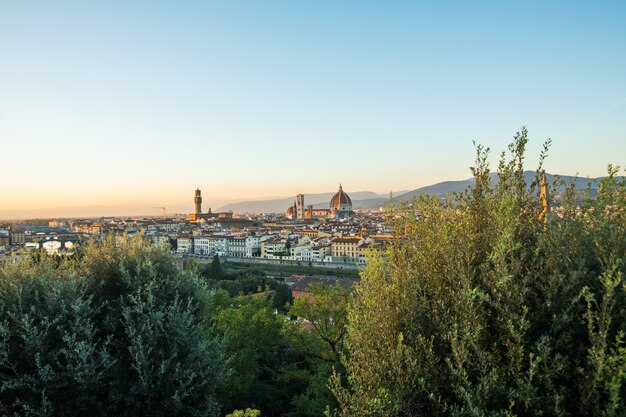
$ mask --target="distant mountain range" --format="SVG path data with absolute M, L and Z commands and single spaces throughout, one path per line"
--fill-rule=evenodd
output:
M 473 177 L 465 180 L 457 181 L 447 181 L 428 186 L 422 187 L 412 191 L 403 194 L 397 197 L 397 199 L 404 200 L 409 200 L 422 194 L 434 195 L 440 198 L 444 198 L 448 195 L 453 193 L 462 192 L 475 184 L 475 180 Z M 570 176 L 558 176 L 565 184 L 570 183 L 574 183 L 576 189 L 585 189 L 590 181 L 591 183 L 591 189 L 595 190 L 599 181 L 603 177 L 590 179 Z M 536 175 L 535 171 L 524 171 L 524 178 L 529 188 L 532 183 Z M 498 173 L 492 172 L 490 175 L 492 185 L 497 185 L 499 181 Z M 546 173 L 546 180 L 549 185 L 553 184 L 557 176 L 552 174 Z M 561 185 L 556 191 L 561 194 L 565 189 L 565 185 Z
M 474 177 L 458 181 L 447 181 L 423 187 L 410 191 L 396 193 L 390 201 L 409 201 L 413 198 L 423 194 L 431 195 L 443 198 L 450 194 L 462 192 L 475 184 Z M 253 213 L 257 212 L 276 213 L 285 212 L 294 202 L 295 196 L 286 198 L 254 201 L 247 201 L 225 205 L 218 211 L 231 211 L 239 213 Z M 379 194 L 367 191 L 347 192 L 351 198 L 355 209 L 373 209 L 383 207 L 390 202 L 389 195 Z M 305 205 L 313 204 L 315 208 L 327 208 L 334 192 L 315 194 L 305 194 Z M 574 183 L 576 189 L 585 189 L 590 182 L 592 193 L 597 189 L 598 181 L 602 178 L 589 179 L 570 176 L 558 176 L 564 183 Z M 524 173 L 526 184 L 531 184 L 535 175 L 535 171 L 527 171 Z M 492 185 L 498 184 L 498 177 L 496 173 L 490 173 Z M 557 176 L 546 173 L 546 179 L 549 184 L 553 183 Z M 561 185 L 556 192 L 561 193 L 565 187 Z

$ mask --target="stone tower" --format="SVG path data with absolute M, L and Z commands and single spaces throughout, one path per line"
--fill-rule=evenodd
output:
M 201 208 L 202 200 L 201 193 L 200 189 L 196 189 L 195 194 L 194 200 L 195 208 L 195 214 L 201 214 Z

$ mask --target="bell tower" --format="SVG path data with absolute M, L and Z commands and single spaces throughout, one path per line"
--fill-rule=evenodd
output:
M 300 220 L 304 218 L 305 205 L 304 204 L 304 195 L 299 193 L 296 197 L 296 218 Z
M 201 214 L 201 207 L 202 201 L 201 192 L 199 188 L 198 187 L 195 191 L 194 203 L 195 205 L 195 213 L 196 215 Z

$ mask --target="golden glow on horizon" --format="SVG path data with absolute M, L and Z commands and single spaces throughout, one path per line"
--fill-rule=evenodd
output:
M 140 184 L 139 180 L 122 184 L 95 184 L 91 186 L 74 183 L 68 180 L 55 185 L 32 183 L 21 186 L 18 181 L 8 182 L 2 185 L 2 197 L 0 201 L 0 219 L 4 212 L 49 209 L 102 206 L 108 207 L 121 206 L 134 208 L 139 213 L 151 213 L 151 206 L 172 206 L 181 211 L 193 209 L 193 195 L 195 188 L 199 187 L 202 191 L 204 210 L 211 206 L 214 210 L 229 203 L 245 201 L 282 198 L 294 196 L 299 193 L 308 194 L 335 192 L 340 181 L 348 192 L 368 191 L 386 195 L 391 191 L 411 190 L 445 181 L 463 180 L 471 177 L 469 170 L 458 166 L 456 170 L 431 170 L 430 177 L 416 174 L 417 169 L 413 167 L 398 169 L 395 176 L 379 176 L 373 179 L 362 178 L 360 182 L 350 181 L 354 174 L 339 176 L 334 180 L 316 183 L 307 178 L 294 177 L 272 182 L 259 178 L 248 182 L 240 181 L 224 182 L 202 181 L 170 181 L 164 184 L 157 182 Z M 528 162 L 527 169 L 532 169 L 532 162 Z M 568 173 L 559 173 L 563 175 L 572 175 Z
M 181 211 L 187 205 L 190 212 L 193 207 L 193 194 L 196 187 L 202 189 L 203 209 L 210 207 L 216 209 L 225 204 L 250 200 L 283 198 L 294 196 L 298 193 L 311 194 L 335 192 L 340 182 L 339 178 L 336 183 L 323 185 L 305 183 L 289 185 L 269 184 L 265 185 L 237 183 L 231 184 L 224 183 L 216 184 L 197 182 L 183 185 L 169 185 L 160 187 L 156 185 L 113 187 L 78 187 L 68 184 L 52 187 L 32 185 L 25 188 L 14 186 L 4 194 L 0 206 L 0 216 L 7 211 L 20 211 L 101 206 L 108 207 L 119 205 L 126 207 L 135 207 L 138 213 L 150 213 L 153 205 L 177 206 Z M 380 193 L 388 193 L 380 183 L 375 187 L 361 184 L 352 186 L 348 181 L 346 191 L 370 191 Z M 414 189 L 422 184 L 395 186 L 396 190 Z

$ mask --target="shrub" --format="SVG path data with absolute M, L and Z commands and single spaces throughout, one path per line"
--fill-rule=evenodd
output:
M 503 153 L 498 170 L 498 185 L 491 185 L 486 149 L 478 146 L 476 166 L 472 169 L 476 182 L 473 190 L 445 201 L 424 196 L 389 212 L 399 238 L 368 264 L 356 289 L 356 300 L 350 308 L 347 341 L 348 355 L 344 356 L 347 384 L 342 384 L 337 374 L 332 379 L 333 390 L 345 415 L 418 416 L 459 415 L 622 415 L 626 409 L 626 348 L 624 341 L 626 310 L 626 182 L 611 166 L 595 198 L 577 193 L 571 187 L 562 195 L 541 199 L 542 165 L 531 185 L 526 183 L 523 167 L 527 133 L 524 128 L 510 146 L 510 158 Z M 547 151 L 547 144 L 540 158 L 542 163 Z

